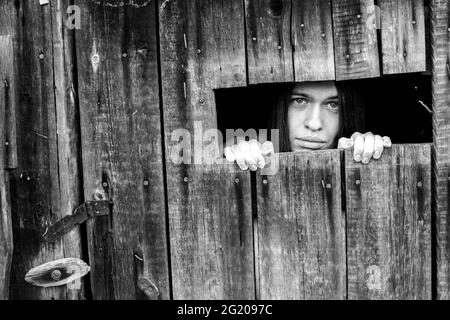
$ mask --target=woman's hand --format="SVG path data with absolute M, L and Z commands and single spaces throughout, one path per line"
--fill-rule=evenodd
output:
M 371 132 L 364 134 L 357 132 L 352 135 L 350 139 L 344 138 L 339 139 L 338 148 L 341 149 L 348 149 L 352 147 L 354 148 L 354 160 L 357 162 L 361 162 L 364 164 L 368 164 L 372 158 L 379 160 L 385 148 L 389 148 L 393 145 L 389 137 L 381 137 L 381 136 L 372 134 Z
M 265 168 L 270 156 L 274 154 L 274 148 L 272 142 L 268 141 L 262 144 L 255 140 L 249 141 L 241 141 L 236 145 L 229 147 L 225 147 L 224 153 L 228 161 L 232 162 L 236 161 L 237 165 L 243 170 L 248 170 L 255 171 Z

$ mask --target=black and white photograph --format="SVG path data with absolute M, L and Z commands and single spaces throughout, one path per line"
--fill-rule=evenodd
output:
M 276 301 L 385 300 L 450 300 L 450 0 L 0 0 L 0 300 L 19 301 L 126 301 L 147 300 L 173 303 L 166 310 L 178 319 L 244 316 L 273 318 L 281 308 Z

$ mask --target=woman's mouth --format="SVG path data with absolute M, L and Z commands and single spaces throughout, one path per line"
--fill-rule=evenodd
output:
M 314 137 L 306 137 L 304 138 L 296 138 L 295 141 L 296 145 L 302 149 L 306 149 L 315 150 L 321 149 L 326 143 L 326 141 L 324 141 L 318 138 Z

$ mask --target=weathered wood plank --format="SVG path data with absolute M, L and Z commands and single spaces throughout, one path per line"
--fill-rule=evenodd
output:
M 13 231 L 11 219 L 11 201 L 9 187 L 9 178 L 7 173 L 3 169 L 0 173 L 0 199 L 1 203 L 0 206 L 1 214 L 0 229 L 1 233 L 0 240 L 0 300 L 6 300 L 10 299 L 10 282 L 13 253 Z
M 336 80 L 343 80 L 376 77 L 380 74 L 377 33 L 376 24 L 376 7 L 373 0 L 332 0 L 333 14 L 334 38 L 335 58 Z
M 243 1 L 220 1 L 206 0 L 184 1 L 180 0 L 168 1 L 159 0 L 161 52 L 161 68 L 166 158 L 173 283 L 173 294 L 175 299 L 233 299 L 237 298 L 248 299 L 254 298 L 253 268 L 249 267 L 251 252 L 251 226 L 247 220 L 250 208 L 249 201 L 250 187 L 248 173 L 240 177 L 241 200 L 231 184 L 233 173 L 230 169 L 216 167 L 217 177 L 200 164 L 211 159 L 204 157 L 204 149 L 212 142 L 203 140 L 203 130 L 217 128 L 214 88 L 246 86 L 247 82 L 245 70 L 245 37 Z M 184 139 L 194 149 L 185 150 L 186 167 L 173 162 L 173 155 L 178 154 L 179 136 L 176 130 L 183 129 L 191 130 Z M 206 234 L 203 228 L 191 235 L 179 222 L 185 221 L 197 229 L 209 226 Z M 243 248 L 233 246 L 239 238 L 237 230 L 241 230 Z M 186 185 L 183 181 L 186 176 L 194 179 Z M 205 191 L 197 189 L 203 185 L 200 179 L 204 179 Z M 192 139 L 191 134 L 195 131 L 199 133 Z M 231 200 L 225 204 L 228 193 Z M 219 183 L 220 176 L 226 183 Z M 187 164 L 195 162 L 196 167 Z M 195 218 L 202 219 L 202 225 Z M 172 140 L 173 133 L 178 137 Z M 203 263 L 197 259 L 206 259 Z M 223 215 L 226 219 L 218 220 Z M 179 248 L 187 248 L 184 252 Z M 242 218 L 237 218 L 239 212 Z M 195 261 L 195 267 L 190 264 Z M 185 241 L 188 236 L 190 242 Z
M 177 0 L 173 1 L 160 1 L 160 10 L 161 63 L 162 70 L 164 111 L 166 134 L 170 141 L 171 130 L 184 127 L 193 130 L 195 120 L 202 121 L 202 125 L 206 129 L 217 127 L 215 102 L 213 89 L 246 86 L 245 45 L 244 15 L 243 2 L 238 0 L 226 1 L 198 0 L 187 2 Z
M 85 199 L 108 198 L 114 203 L 110 216 L 99 218 L 88 223 L 88 236 L 93 299 L 136 299 L 142 297 L 137 281 L 141 277 L 146 277 L 156 284 L 160 293 L 159 299 L 170 299 L 164 182 L 163 177 L 160 108 L 158 83 L 156 9 L 156 2 L 142 2 L 136 7 L 127 2 L 122 5 L 110 6 L 111 1 L 99 4 L 79 0 L 75 2 L 82 10 L 82 28 L 76 34 L 82 139 L 83 147 L 84 189 Z M 142 264 L 138 269 L 135 265 L 135 260 Z
M 346 299 L 345 219 L 341 206 L 341 177 L 340 150 L 322 152 L 289 154 L 280 154 L 280 170 L 275 176 L 263 176 L 259 174 L 257 178 L 258 224 L 258 252 L 256 256 L 259 271 L 260 299 Z
M 169 193 L 169 202 L 171 210 L 170 226 L 173 282 L 174 299 L 254 299 L 254 271 L 250 176 L 247 172 L 243 172 L 234 166 L 225 164 L 212 166 L 185 166 L 185 176 L 179 176 L 180 194 Z
M 450 2 L 445 0 L 431 0 L 431 28 L 432 58 L 433 121 L 434 148 L 433 149 L 433 183 L 434 201 L 433 206 L 436 213 L 436 250 L 437 282 L 437 299 L 450 299 L 450 258 L 449 254 L 450 250 L 450 233 L 449 229 L 450 223 L 450 151 Z
M 294 82 L 291 35 L 291 1 L 287 0 L 281 0 L 277 1 L 269 0 L 245 0 L 246 21 L 247 43 L 248 69 L 249 79 L 249 84 L 280 82 Z
M 78 143 L 66 137 L 66 133 L 57 131 L 64 129 L 77 130 L 76 122 L 63 115 L 74 113 L 74 105 L 66 102 L 64 97 L 54 89 L 56 83 L 71 86 L 72 80 L 68 71 L 71 67 L 67 58 L 73 53 L 65 47 L 70 42 L 68 32 L 63 26 L 63 19 L 69 1 L 54 1 L 42 6 L 36 1 L 7 1 L 1 3 L 2 11 L 10 13 L 6 22 L 1 28 L 12 31 L 17 42 L 18 62 L 18 75 L 16 80 L 19 99 L 16 110 L 18 155 L 19 169 L 11 174 L 11 192 L 13 225 L 16 250 L 14 254 L 11 283 L 11 297 L 15 299 L 81 299 L 85 296 L 82 287 L 75 283 L 73 286 L 48 289 L 34 288 L 24 281 L 25 274 L 36 265 L 62 258 L 68 255 L 74 258 L 81 257 L 81 252 L 78 231 L 71 233 L 55 244 L 44 244 L 42 238 L 47 226 L 62 217 L 71 213 L 71 206 L 79 205 L 79 172 L 76 165 L 63 169 L 68 163 L 77 163 Z M 71 151 L 63 156 L 62 149 Z M 67 118 L 65 123 L 57 123 L 63 118 Z M 61 87 L 62 93 L 67 88 Z
M 54 119 L 56 126 L 56 136 L 55 143 L 57 155 L 57 180 L 59 204 L 58 205 L 59 219 L 72 214 L 77 207 L 83 202 L 82 185 L 82 165 L 80 155 L 80 144 L 79 109 L 77 93 L 75 62 L 74 31 L 66 27 L 67 8 L 73 1 L 65 0 L 57 0 L 52 3 L 52 33 L 54 92 L 56 104 Z M 64 257 L 69 258 L 82 258 L 81 244 L 82 239 L 78 227 L 63 237 Z M 84 299 L 84 287 L 79 285 L 85 282 L 77 281 L 68 285 L 69 298 L 74 299 L 78 296 Z
M 335 69 L 333 39 L 332 22 L 331 1 L 325 0 L 307 0 L 305 1 L 293 1 L 292 16 L 292 36 L 295 48 L 294 53 L 295 81 L 310 81 L 335 80 Z
M 386 151 L 381 159 L 365 166 L 354 162 L 351 150 L 346 151 L 345 169 L 347 217 L 348 299 L 431 299 L 431 154 L 430 145 L 397 145 Z
M 379 2 L 381 18 L 381 40 L 383 65 L 382 70 L 385 75 L 390 74 L 426 71 L 426 55 L 425 32 L 425 26 L 424 5 L 423 0 L 381 0 Z
M 12 233 L 11 210 L 9 194 L 8 176 L 4 169 L 6 164 L 5 151 L 5 146 L 2 142 L 5 138 L 6 129 L 5 125 L 6 115 L 6 106 L 8 103 L 8 88 L 0 83 L 0 300 L 9 300 L 9 292 L 10 276 L 13 252 L 13 238 Z M 3 77 L 8 74 L 14 59 L 12 53 L 12 40 L 11 36 L 0 36 L 0 68 L 0 81 L 7 80 Z
M 5 153 L 4 151 L 5 161 L 5 169 L 14 169 L 18 167 L 17 150 L 16 123 L 17 89 L 16 79 L 18 75 L 15 50 L 14 47 L 14 42 L 12 36 L 8 36 L 2 44 L 2 57 L 3 61 L 0 62 L 0 81 L 4 96 L 3 101 L 5 110 L 4 133 Z

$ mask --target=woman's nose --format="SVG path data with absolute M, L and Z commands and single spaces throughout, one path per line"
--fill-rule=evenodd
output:
M 322 129 L 323 124 L 320 116 L 320 106 L 312 106 L 308 113 L 307 120 L 306 118 L 305 125 L 309 130 L 314 131 L 318 131 Z

